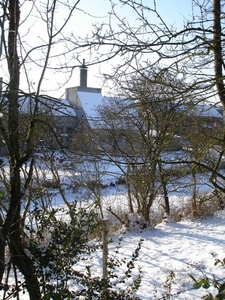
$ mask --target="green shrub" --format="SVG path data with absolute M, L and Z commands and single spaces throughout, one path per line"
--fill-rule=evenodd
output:
M 210 300 L 221 300 L 225 299 L 225 284 L 224 279 L 222 280 L 215 278 L 217 277 L 213 275 L 211 279 L 207 276 L 205 276 L 199 279 L 197 279 L 193 276 L 190 274 L 189 273 L 189 277 L 194 281 L 193 288 L 196 289 L 202 288 L 207 289 L 211 287 L 212 286 L 217 289 L 216 295 L 209 293 L 201 297 L 201 299 Z M 225 258 L 221 260 L 220 259 L 216 259 L 214 265 L 219 265 L 223 267 L 225 266 Z
M 84 272 L 75 270 L 74 266 L 82 260 L 84 260 L 100 246 L 90 240 L 90 237 L 98 225 L 98 217 L 95 209 L 88 210 L 76 205 L 71 205 L 71 209 L 60 208 L 54 209 L 48 212 L 46 211 L 42 213 L 37 208 L 33 212 L 36 224 L 36 229 L 31 229 L 33 238 L 30 243 L 28 248 L 35 262 L 37 275 L 38 275 L 43 296 L 43 299 L 63 299 L 79 299 L 80 296 L 83 299 L 125 299 L 130 300 L 139 298 L 134 296 L 135 291 L 139 288 L 141 280 L 141 269 L 136 277 L 132 278 L 132 272 L 135 268 L 134 263 L 139 254 L 142 240 L 138 245 L 132 257 L 129 261 L 126 259 L 120 260 L 116 258 L 117 249 L 114 256 L 108 259 L 108 278 L 104 279 L 98 276 L 93 276 L 91 267 L 87 265 Z M 123 275 L 117 275 L 117 268 L 126 263 L 126 269 Z M 123 284 L 124 288 L 118 287 Z M 77 288 L 74 291 L 74 284 Z

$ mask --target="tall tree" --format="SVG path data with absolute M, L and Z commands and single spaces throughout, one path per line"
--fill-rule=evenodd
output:
M 82 52 L 87 48 L 95 56 L 97 62 L 100 56 L 102 61 L 118 56 L 118 65 L 115 65 L 114 72 L 111 77 L 117 77 L 118 81 L 129 76 L 139 73 L 141 69 L 147 68 L 170 70 L 174 75 L 182 79 L 186 85 L 186 89 L 181 91 L 185 97 L 191 97 L 203 103 L 207 101 L 211 101 L 219 103 L 225 108 L 224 95 L 225 88 L 224 83 L 224 36 L 224 1 L 218 0 L 192 0 L 192 16 L 184 18 L 182 25 L 178 24 L 177 27 L 166 22 L 160 14 L 157 1 L 123 0 L 114 1 L 110 0 L 111 8 L 109 22 L 96 25 L 96 31 L 92 34 L 91 39 L 86 38 L 83 42 Z M 224 151 L 224 138 L 222 134 L 219 143 L 221 145 L 219 159 L 220 160 Z M 218 168 L 212 175 L 212 181 L 215 185 L 215 179 L 218 175 Z M 126 17 L 120 12 L 124 9 L 130 12 Z M 71 48 L 73 41 L 76 49 L 76 41 L 71 40 Z M 174 90 L 178 90 L 176 83 L 173 86 Z M 211 139 L 207 146 L 211 147 Z M 162 81 L 161 84 L 167 85 L 167 83 Z M 130 14 L 132 14 L 132 18 L 128 19 Z M 217 166 L 220 166 L 220 162 L 218 162 Z
M 82 45 L 82 51 L 86 50 L 91 52 L 93 59 L 104 61 L 120 55 L 118 58 L 114 76 L 118 76 L 122 77 L 132 73 L 134 74 L 139 71 L 140 63 L 142 67 L 149 65 L 149 60 L 151 60 L 151 67 L 158 66 L 163 68 L 172 70 L 185 80 L 187 84 L 187 92 L 192 92 L 194 96 L 201 95 L 202 100 L 212 99 L 215 96 L 219 96 L 219 99 L 224 106 L 224 96 L 223 75 L 224 69 L 223 52 L 224 34 L 223 29 L 224 17 L 223 13 L 224 3 L 220 0 L 192 0 L 192 7 L 193 16 L 184 18 L 182 25 L 178 24 L 177 27 L 170 25 L 170 21 L 165 21 L 160 14 L 156 1 L 151 1 L 145 2 L 137 0 L 126 1 L 122 0 L 115 1 L 111 0 L 111 9 L 109 21 L 108 23 L 99 24 L 88 40 L 88 35 Z M 121 9 L 126 9 L 133 17 L 130 19 L 121 15 Z M 78 51 L 77 46 L 77 41 L 75 38 L 67 42 Z M 115 19 L 117 26 L 115 26 Z
M 187 87 L 171 73 L 164 70 L 156 70 L 149 68 L 142 70 L 140 66 L 137 76 L 128 77 L 123 81 L 119 80 L 115 84 L 121 93 L 120 97 L 116 98 L 111 97 L 103 105 L 99 107 L 100 120 L 101 125 L 106 132 L 108 143 L 115 146 L 110 149 L 102 147 L 107 156 L 108 151 L 108 159 L 117 165 L 123 173 L 127 185 L 128 193 L 128 214 L 136 214 L 142 221 L 142 225 L 147 226 L 151 223 L 150 216 L 150 210 L 154 201 L 159 194 L 163 192 L 165 203 L 165 210 L 169 215 L 169 200 L 167 190 L 167 182 L 172 179 L 167 175 L 161 162 L 161 156 L 165 151 L 180 150 L 181 144 L 178 139 L 174 137 L 187 111 L 191 109 L 192 101 L 183 95 L 182 91 Z M 98 142 L 101 144 L 101 137 Z M 173 89 L 174 85 L 178 89 Z M 117 81 L 118 77 L 113 80 Z
M 221 23 L 222 23 L 223 17 L 222 18 L 223 14 L 221 7 L 221 1 L 219 0 L 214 0 L 213 3 L 213 18 L 214 22 L 213 27 L 213 42 L 214 62 L 215 78 L 217 90 L 218 92 L 219 98 L 225 110 L 225 94 L 224 75 L 225 68 L 223 48 L 224 40 L 224 35 Z
M 52 46 L 62 41 L 61 36 L 80 0 L 70 3 L 62 4 L 56 0 L 48 1 L 43 7 L 37 7 L 34 2 L 31 5 L 36 14 L 35 18 L 44 24 L 46 30 L 43 35 L 38 46 L 28 45 L 26 40 L 23 40 L 24 35 L 24 31 L 20 29 L 26 21 L 29 25 L 29 17 L 34 17 L 30 12 L 21 20 L 21 12 L 26 11 L 26 1 L 21 4 L 19 0 L 0 1 L 1 11 L 1 45 L 0 49 L 1 55 L 1 60 L 4 66 L 4 71 L 8 76 L 3 79 L 4 90 L 2 91 L 1 108 L 0 129 L 1 135 L 5 142 L 10 170 L 8 185 L 8 194 L 6 191 L 4 196 L 6 201 L 5 210 L 2 215 L 0 234 L 1 247 L 0 256 L 0 282 L 2 282 L 5 268 L 5 247 L 7 242 L 11 259 L 15 267 L 23 274 L 30 299 L 41 300 L 41 292 L 35 268 L 34 263 L 26 250 L 27 241 L 27 237 L 24 230 L 26 216 L 22 210 L 22 203 L 26 206 L 29 201 L 26 196 L 26 192 L 32 179 L 34 162 L 34 145 L 36 126 L 40 122 L 39 113 L 39 102 L 42 97 L 41 90 L 45 75 L 49 68 L 52 55 Z M 21 97 L 30 101 L 33 99 L 33 105 L 25 128 L 21 128 L 20 119 L 20 101 Z M 35 65 L 40 75 L 38 80 L 36 90 L 30 83 L 28 66 L 31 62 Z M 60 4 L 66 14 L 59 24 L 55 22 L 55 16 L 58 12 Z M 21 89 L 21 77 L 28 80 L 22 86 L 26 86 L 26 92 Z M 28 25 L 26 29 L 28 33 L 32 26 Z M 58 58 L 66 53 L 64 53 L 54 55 Z M 21 144 L 22 136 L 27 138 Z M 35 51 L 39 51 L 34 57 L 32 56 Z M 40 61 L 38 55 L 42 56 Z
M 7 59 L 9 74 L 9 82 L 6 95 L 8 103 L 8 123 L 7 130 L 8 134 L 5 138 L 8 150 L 10 167 L 10 182 L 9 180 L 10 191 L 8 200 L 9 204 L 8 210 L 2 228 L 2 234 L 5 243 L 8 241 L 11 257 L 13 262 L 23 274 L 26 281 L 28 291 L 31 299 L 40 299 L 41 297 L 38 281 L 34 273 L 32 260 L 27 254 L 24 247 L 25 240 L 24 239 L 23 225 L 24 221 L 21 217 L 21 203 L 26 186 L 21 186 L 21 167 L 30 157 L 29 149 L 24 153 L 20 153 L 19 140 L 20 133 L 19 130 L 19 114 L 18 107 L 20 70 L 18 52 L 17 53 L 18 32 L 20 20 L 20 14 L 19 1 L 10 0 L 7 7 L 4 8 L 8 10 L 9 27 L 8 28 L 8 44 Z M 1 282 L 4 270 L 4 257 L 1 257 L 1 277 Z M 32 172 L 32 162 L 30 170 L 26 183 L 28 185 Z

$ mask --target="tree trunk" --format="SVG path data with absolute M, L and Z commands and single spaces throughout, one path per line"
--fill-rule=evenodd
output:
M 214 65 L 215 75 L 216 85 L 219 97 L 222 104 L 225 110 L 225 88 L 223 80 L 223 70 L 225 67 L 223 59 L 222 48 L 222 43 L 221 38 L 222 34 L 221 23 L 221 0 L 214 0 L 213 5 L 213 11 L 214 17 L 213 15 L 214 23 L 214 27 L 213 25 L 214 32 L 213 41 L 214 61 Z
M 9 236 L 9 247 L 12 258 L 12 261 L 14 264 L 23 275 L 25 279 L 27 291 L 28 291 L 30 300 L 40 300 L 41 298 L 39 283 L 36 277 L 35 272 L 36 274 L 31 258 L 26 254 L 25 250 L 26 246 L 26 242 L 24 238 L 23 229 L 22 227 L 21 229 L 21 221 L 20 215 L 18 209 L 15 219 L 16 220 L 12 226 L 11 225 Z
M 170 215 L 170 205 L 168 193 L 167 188 L 167 180 L 165 178 L 162 167 L 161 163 L 159 162 L 158 164 L 160 177 L 163 191 L 164 198 L 165 204 L 165 213 L 168 215 Z
M 17 50 L 17 41 L 19 22 L 20 17 L 19 4 L 19 0 L 9 0 L 8 8 L 9 14 L 8 53 L 8 68 L 10 77 L 7 96 L 8 100 L 8 134 L 7 145 L 9 154 L 10 172 L 10 185 L 9 206 L 5 220 L 5 222 L 2 227 L 2 244 L 8 239 L 10 253 L 13 262 L 23 275 L 25 279 L 27 289 L 31 300 L 40 300 L 41 298 L 39 283 L 36 277 L 34 267 L 31 259 L 27 255 L 25 251 L 23 221 L 21 217 L 21 205 L 22 195 L 20 171 L 24 159 L 20 153 L 19 140 L 20 135 L 19 122 L 19 107 L 18 103 L 19 91 L 19 81 L 20 75 L 19 60 Z M 1 269 L 0 271 L 1 281 L 3 274 Z M 0 254 L 3 257 L 3 248 Z
M 0 229 L 0 284 L 1 282 L 4 274 L 5 266 L 5 245 L 6 243 L 5 238 L 2 233 L 2 229 Z
M 193 190 L 192 193 L 192 207 L 193 211 L 196 211 L 197 209 L 197 179 L 196 174 L 197 176 L 196 169 L 196 168 L 195 165 L 191 171 L 192 179 Z
M 108 278 L 108 220 L 104 219 L 102 221 L 102 241 L 103 245 L 102 252 L 103 272 L 103 279 L 107 280 Z
M 133 214 L 134 212 L 132 200 L 132 195 L 131 191 L 132 189 L 130 181 L 130 178 L 129 178 L 131 175 L 131 167 L 129 164 L 127 167 L 126 181 L 128 194 L 128 202 L 129 214 Z

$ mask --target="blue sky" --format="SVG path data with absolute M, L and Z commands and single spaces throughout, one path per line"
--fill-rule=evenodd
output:
M 177 28 L 182 28 L 183 23 L 185 19 L 191 19 L 192 9 L 192 0 L 156 0 L 156 6 L 158 11 L 160 15 L 166 22 L 168 24 L 172 25 Z M 93 2 L 92 0 L 88 0 L 81 2 L 81 6 L 84 10 L 86 6 L 87 12 L 92 13 L 99 16 L 105 16 L 105 18 L 100 18 L 96 21 L 103 22 L 108 20 L 108 14 L 110 7 L 107 0 L 98 0 Z M 133 25 L 135 25 L 137 16 L 134 12 L 126 7 L 122 7 L 118 3 L 115 8 L 120 17 L 124 18 L 128 21 Z M 88 83 L 92 86 L 97 86 L 101 83 L 97 76 L 95 76 L 99 71 L 99 66 L 97 67 L 90 67 L 88 73 L 89 74 Z M 83 31 L 85 27 L 88 29 L 91 21 L 92 22 L 97 20 L 86 15 L 87 19 L 87 23 L 85 24 L 84 19 L 85 15 L 81 15 L 77 17 L 77 22 L 81 21 Z M 145 0 L 142 2 L 152 8 L 154 7 L 154 0 Z M 76 70 L 74 75 L 76 84 L 79 84 L 79 70 Z M 151 22 L 159 22 L 155 15 L 151 14 L 149 17 Z
M 91 33 L 92 24 L 96 22 L 102 23 L 103 22 L 107 23 L 109 19 L 110 6 L 108 0 L 81 0 L 78 6 L 79 9 L 75 11 L 66 29 L 66 33 L 72 32 L 76 35 L 80 35 L 85 36 Z M 28 43 L 32 47 L 34 47 L 41 43 L 41 41 L 47 37 L 47 32 L 43 20 L 37 20 L 35 12 L 29 13 L 33 3 L 39 8 L 44 6 L 45 0 L 35 0 L 35 2 L 26 0 L 21 8 L 22 20 L 26 18 L 25 22 L 21 24 L 21 35 Z M 178 28 L 182 26 L 184 18 L 190 19 L 192 11 L 192 0 L 155 0 L 157 8 L 159 13 L 166 22 L 173 25 Z M 101 87 L 101 81 L 99 78 L 99 71 L 103 73 L 108 70 L 111 62 L 109 64 L 94 66 L 89 68 L 88 73 L 88 85 L 92 87 Z M 117 5 L 115 8 L 120 17 L 125 19 L 133 25 L 137 24 L 136 14 L 125 6 Z M 57 87 L 57 80 L 63 82 L 65 74 L 54 74 L 54 76 L 47 76 L 44 82 L 43 90 L 53 89 Z M 74 72 L 72 77 L 60 93 L 60 94 L 64 92 L 64 88 L 79 85 L 79 67 Z M 29 65 L 29 77 L 30 81 L 36 83 L 40 74 L 36 69 Z M 62 7 L 57 15 L 56 22 L 59 25 L 63 20 L 66 17 L 67 11 Z M 148 5 L 151 9 L 153 7 L 154 0 L 143 0 L 143 3 Z M 149 17 L 151 23 L 160 21 L 152 13 Z M 59 48 L 55 47 L 53 53 L 59 51 Z M 84 53 L 84 57 L 80 57 L 80 59 L 85 58 L 87 61 L 88 59 Z M 118 21 L 114 21 L 115 27 Z M 50 66 L 54 67 L 54 63 Z M 42 15 L 43 19 L 46 16 Z M 57 60 L 56 65 L 59 63 Z M 55 86 L 53 83 L 54 79 Z
M 156 5 L 160 15 L 170 23 L 174 24 L 174 23 L 178 24 L 182 24 L 184 18 L 188 18 L 188 20 L 191 16 L 192 10 L 192 0 L 156 0 Z

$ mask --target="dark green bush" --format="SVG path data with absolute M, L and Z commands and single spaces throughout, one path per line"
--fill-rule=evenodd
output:
M 94 299 L 122 299 L 126 300 L 139 299 L 134 296 L 134 292 L 139 288 L 141 280 L 141 270 L 133 279 L 132 272 L 135 269 L 134 262 L 138 256 L 142 240 L 139 244 L 132 257 L 128 262 L 126 259 L 121 260 L 117 259 L 116 254 L 108 260 L 108 276 L 107 280 L 92 274 L 90 266 L 86 266 L 86 271 L 82 272 L 76 271 L 74 267 L 79 261 L 84 260 L 100 246 L 91 241 L 90 237 L 98 224 L 98 218 L 95 209 L 91 210 L 87 210 L 81 207 L 78 208 L 76 204 L 72 204 L 70 209 L 60 208 L 53 209 L 42 213 L 37 208 L 33 212 L 36 224 L 35 231 L 33 225 L 31 232 L 33 237 L 28 248 L 35 262 L 37 275 L 38 275 L 43 296 L 43 299 L 60 299 L 64 300 L 69 299 Z M 117 276 L 116 269 L 126 263 L 126 269 L 123 276 Z M 118 288 L 122 284 L 126 288 Z M 129 284 L 124 284 L 129 280 Z M 78 288 L 74 290 L 74 285 Z

